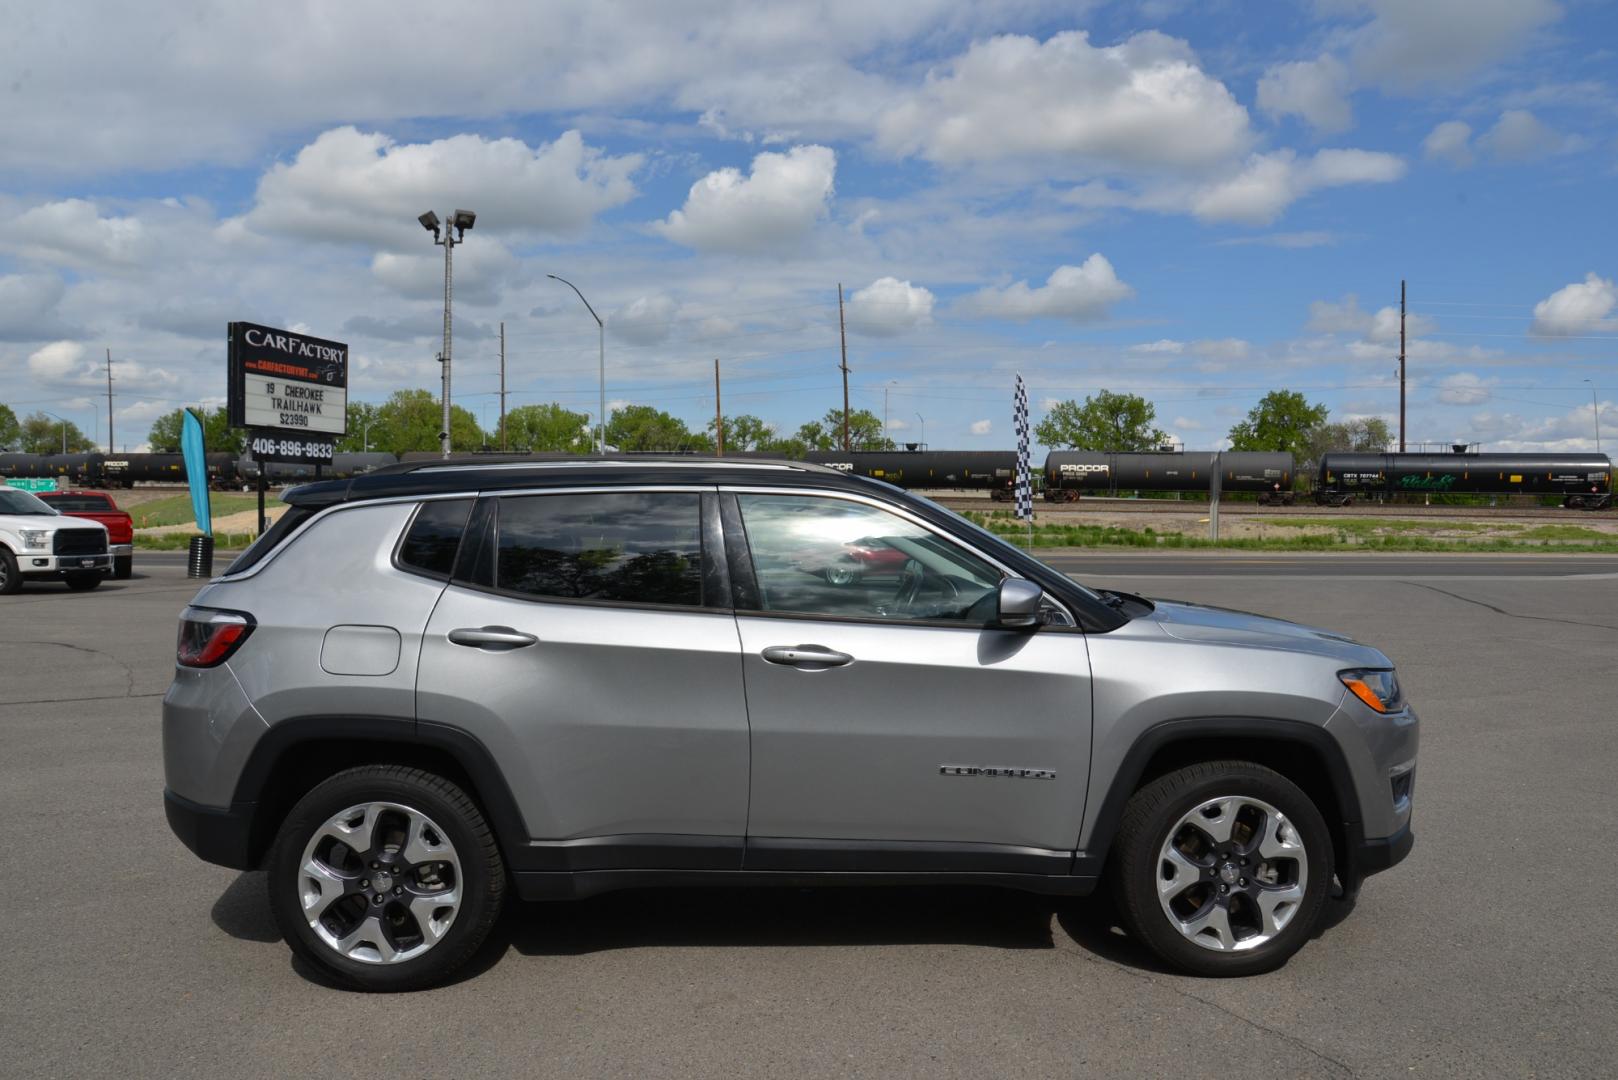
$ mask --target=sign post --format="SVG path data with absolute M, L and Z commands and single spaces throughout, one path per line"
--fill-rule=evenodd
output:
M 231 322 L 228 329 L 228 416 L 231 427 L 248 429 L 248 453 L 258 466 L 259 534 L 266 530 L 265 507 L 268 462 L 286 462 L 317 465 L 331 464 L 336 440 L 347 434 L 348 348 L 347 344 L 245 322 Z

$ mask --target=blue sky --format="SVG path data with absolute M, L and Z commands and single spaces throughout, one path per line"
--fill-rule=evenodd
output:
M 443 262 L 414 216 L 467 205 L 480 219 L 457 256 L 456 400 L 494 424 L 498 324 L 506 323 L 510 400 L 596 408 L 595 326 L 574 296 L 544 275 L 568 276 L 607 317 L 608 400 L 658 405 L 700 427 L 712 413 L 712 359 L 722 361 L 726 413 L 751 412 L 787 431 L 840 405 L 836 289 L 845 286 L 854 404 L 889 414 L 894 437 L 944 448 L 1009 448 L 1012 373 L 1023 372 L 1035 406 L 1109 387 L 1153 399 L 1161 426 L 1192 448 L 1213 447 L 1266 389 L 1298 388 L 1342 417 L 1395 415 L 1398 281 L 1409 280 L 1410 442 L 1475 441 L 1492 450 L 1591 448 L 1597 420 L 1618 445 L 1618 240 L 1611 198 L 1618 167 L 1618 13 L 1581 0 L 1319 0 L 1315 3 L 742 3 L 463 4 L 453 22 L 460 40 L 444 55 L 442 9 L 412 3 L 284 4 L 272 21 L 237 6 L 173 5 L 168 15 L 38 4 L 10 11 L 0 51 L 0 218 L 0 399 L 21 414 L 44 408 L 104 431 L 103 349 L 113 350 L 120 446 L 176 405 L 223 400 L 225 322 L 247 318 L 351 343 L 354 397 L 378 401 L 399 387 L 436 388 Z

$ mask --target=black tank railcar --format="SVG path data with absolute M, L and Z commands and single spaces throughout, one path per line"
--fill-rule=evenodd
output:
M 1076 501 L 1082 492 L 1111 492 L 1127 490 L 1210 492 L 1216 454 L 1209 452 L 1116 452 L 1053 451 L 1046 458 L 1044 477 L 1044 498 L 1054 502 Z M 1217 455 L 1222 491 L 1256 493 L 1261 503 L 1293 503 L 1293 457 L 1284 453 L 1230 451 Z
M 189 477 L 182 454 L 176 453 L 145 452 L 106 456 L 102 464 L 101 483 L 106 487 L 131 488 L 138 483 L 186 483 Z M 205 457 L 209 486 L 216 489 L 239 487 L 240 480 L 236 455 L 226 452 L 209 453 Z
M 1612 461 L 1604 454 L 1383 453 L 1333 453 L 1322 456 L 1317 476 L 1316 501 L 1326 505 L 1346 505 L 1357 495 L 1384 497 L 1401 494 L 1561 495 L 1564 508 L 1601 509 L 1612 506 Z
M 64 478 L 76 485 L 97 486 L 101 480 L 103 455 L 98 453 L 46 454 L 0 453 L 0 477 L 37 478 Z
M 1009 499 L 1015 475 L 1016 453 L 1009 451 L 812 451 L 804 458 L 809 462 L 881 480 L 908 489 L 953 489 L 986 490 L 997 500 Z

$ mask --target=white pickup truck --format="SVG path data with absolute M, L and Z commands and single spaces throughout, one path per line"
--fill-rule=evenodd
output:
M 62 579 L 71 590 L 93 589 L 112 572 L 113 562 L 109 549 L 107 528 L 99 523 L 58 513 L 45 502 L 24 491 L 0 486 L 0 594 L 16 593 L 25 580 Z

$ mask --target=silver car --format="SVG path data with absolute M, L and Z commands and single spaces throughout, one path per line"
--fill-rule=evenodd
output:
M 1337 634 L 1252 615 L 1085 588 L 945 509 L 881 483 L 802 463 L 621 459 L 410 463 L 289 491 L 289 512 L 182 613 L 175 679 L 164 700 L 165 799 L 171 828 L 201 858 L 230 867 L 266 869 L 271 909 L 294 952 L 355 988 L 406 990 L 442 981 L 485 940 L 505 898 L 565 899 L 642 886 L 975 883 L 1077 897 L 1106 882 L 1130 931 L 1174 967 L 1209 976 L 1273 970 L 1315 932 L 1328 894 L 1346 894 L 1408 854 L 1418 728 L 1386 655 Z M 827 575 L 846 555 L 862 573 Z

